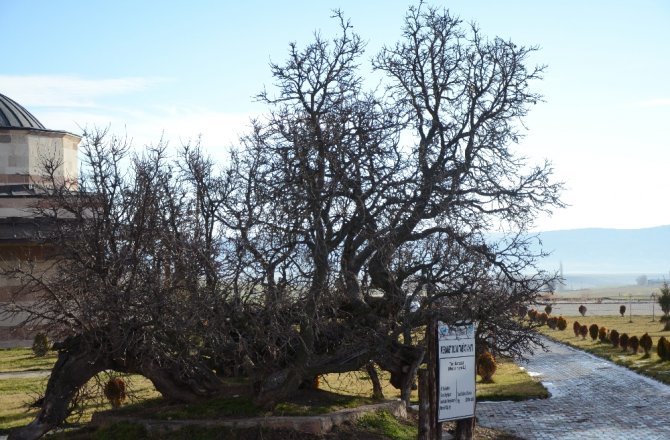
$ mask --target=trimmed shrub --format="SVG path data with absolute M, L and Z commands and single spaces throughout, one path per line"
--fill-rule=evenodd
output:
M 663 285 L 660 290 L 661 294 L 658 298 L 658 302 L 661 308 L 664 313 L 664 317 L 660 321 L 664 323 L 664 331 L 670 330 L 670 287 L 666 281 Z
M 619 346 L 619 334 L 617 330 L 611 330 L 609 334 L 609 338 L 611 343 L 613 346 L 615 348 Z
M 657 353 L 660 359 L 664 361 L 668 360 L 670 356 L 670 352 L 667 339 L 663 336 L 659 339 L 657 346 Z
M 577 321 L 576 320 L 573 324 L 573 330 L 576 338 L 577 337 L 580 335 L 581 324 Z
M 582 325 L 579 332 L 582 339 L 585 339 L 589 331 L 587 326 L 586 325 Z
M 584 317 L 587 311 L 587 310 L 586 306 L 582 305 L 580 305 L 578 310 L 581 315 Z
M 604 343 L 608 341 L 608 332 L 606 327 L 602 326 L 599 329 L 598 333 L 598 337 L 601 343 Z
M 651 338 L 648 334 L 649 333 L 645 333 L 640 339 L 640 346 L 644 351 L 646 357 L 648 357 L 651 349 L 653 345 L 653 342 Z
M 629 340 L 629 336 L 626 334 L 628 333 L 624 333 L 620 335 L 619 340 L 619 346 L 623 349 L 621 350 L 626 351 L 628 348 Z
M 126 386 L 124 381 L 119 377 L 112 377 L 106 384 L 104 388 L 104 395 L 109 401 L 113 408 L 119 408 L 123 402 L 126 398 Z
M 633 336 L 629 338 L 628 345 L 632 352 L 636 354 L 638 353 L 638 350 L 640 345 L 639 340 L 637 336 Z
M 477 362 L 477 374 L 481 376 L 483 382 L 489 383 L 492 382 L 492 377 L 497 369 L 497 364 L 493 356 L 490 352 L 486 351 L 479 355 Z
M 543 312 L 538 315 L 537 314 L 537 319 L 540 324 L 543 325 L 547 323 L 548 317 L 547 313 Z
M 528 311 L 528 309 L 526 306 L 522 305 L 520 305 L 518 309 L 518 314 L 520 319 L 524 319 L 527 315 Z
M 619 313 L 620 313 L 623 318 L 624 316 L 626 311 L 626 307 L 625 305 L 621 305 L 619 309 Z
M 557 320 L 557 326 L 558 330 L 563 331 L 567 328 L 567 320 L 561 316 L 559 316 Z
M 597 324 L 591 324 L 589 327 L 589 334 L 593 342 L 597 340 L 599 332 L 599 328 Z
M 550 329 L 555 330 L 557 327 L 558 318 L 554 316 L 555 317 L 549 317 L 547 320 L 547 325 Z
M 552 306 L 549 304 L 547 304 L 544 309 L 546 314 L 549 315 L 551 314 L 552 310 Z
M 50 344 L 47 335 L 41 332 L 35 335 L 32 346 L 32 350 L 36 357 L 42 357 L 46 355 L 50 348 Z
M 531 322 L 535 322 L 537 320 L 537 316 L 538 314 L 537 310 L 532 309 L 528 311 L 528 315 Z

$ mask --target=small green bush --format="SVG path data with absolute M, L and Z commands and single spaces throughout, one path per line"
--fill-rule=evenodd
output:
M 636 354 L 638 352 L 640 344 L 639 340 L 637 336 L 633 336 L 629 338 L 628 345 L 632 352 Z
M 619 313 L 620 313 L 623 318 L 624 316 L 626 311 L 626 307 L 625 305 L 621 305 L 619 309 Z
M 613 346 L 615 348 L 619 346 L 619 338 L 620 336 L 617 330 L 611 330 L 609 334 L 609 338 L 611 343 Z
M 549 315 L 550 315 L 552 311 L 552 307 L 551 304 L 547 304 L 544 309 L 546 314 Z
M 589 331 L 587 326 L 586 325 L 582 325 L 579 332 L 582 339 L 585 339 Z
M 495 373 L 497 369 L 497 364 L 493 356 L 490 352 L 486 351 L 479 355 L 477 362 L 477 372 L 481 377 L 483 382 L 489 383 L 492 382 L 492 377 Z
M 639 344 L 640 342 L 640 347 L 644 350 L 645 356 L 648 357 L 651 349 L 653 345 L 653 342 L 651 338 L 648 334 L 649 333 L 645 333 L 640 339 Z
M 535 322 L 537 319 L 538 312 L 536 310 L 532 309 L 529 312 L 528 310 L 528 315 L 531 322 Z
M 356 423 L 360 426 L 375 433 L 379 434 L 385 438 L 390 438 L 398 440 L 409 440 L 416 439 L 418 434 L 416 426 L 407 423 L 403 423 L 397 419 L 387 411 L 381 411 L 373 413 L 368 413 L 360 417 Z M 229 438 L 227 437 L 219 437 L 222 438 Z
M 629 340 L 629 336 L 626 334 L 628 333 L 624 333 L 620 335 L 619 340 L 619 346 L 623 349 L 621 350 L 626 351 L 628 348 Z
M 567 328 L 567 321 L 564 317 L 560 316 L 559 316 L 557 320 L 557 326 L 558 330 L 563 331 Z
M 574 321 L 573 326 L 573 332 L 574 330 L 575 337 L 579 337 L 580 335 L 581 324 L 577 321 Z
M 45 333 L 40 332 L 35 335 L 32 346 L 32 350 L 36 357 L 43 357 L 49 352 L 50 346 L 49 339 Z
M 599 329 L 598 333 L 598 337 L 601 343 L 605 343 L 608 342 L 608 332 L 606 327 L 602 326 Z
M 597 324 L 591 324 L 589 327 L 589 334 L 592 340 L 592 341 L 596 341 L 597 337 L 598 339 L 599 332 L 599 328 Z
M 542 325 L 546 324 L 548 317 L 548 315 L 544 312 L 543 312 L 537 315 L 537 321 Z
M 578 309 L 579 313 L 584 317 L 587 311 L 587 310 L 586 306 L 582 305 L 580 305 Z

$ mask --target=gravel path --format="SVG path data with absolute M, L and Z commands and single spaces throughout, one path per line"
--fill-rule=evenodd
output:
M 584 352 L 547 340 L 551 352 L 537 352 L 526 367 L 533 374 L 537 374 L 553 396 L 548 399 L 519 402 L 483 402 L 477 404 L 477 415 L 480 425 L 504 430 L 529 440 L 571 439 L 626 440 L 642 439 L 647 440 L 670 440 L 670 424 L 668 418 L 670 407 L 670 386 L 666 385 Z

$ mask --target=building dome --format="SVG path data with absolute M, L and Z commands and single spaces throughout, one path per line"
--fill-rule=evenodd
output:
M 44 182 L 45 164 L 47 160 L 59 165 L 56 171 L 56 177 L 66 182 L 76 182 L 78 178 L 78 145 L 81 137 L 64 131 L 47 129 L 38 119 L 22 106 L 7 96 L 0 94 L 0 187 L 22 185 L 40 184 Z M 2 203 L 0 199 L 0 218 L 2 218 Z
M 14 128 L 33 129 L 44 130 L 45 128 L 41 122 L 22 106 L 10 98 L 0 93 L 0 129 L 5 128 Z

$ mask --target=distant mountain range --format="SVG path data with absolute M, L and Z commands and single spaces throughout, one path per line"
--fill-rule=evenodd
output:
M 668 276 L 670 269 L 670 225 L 640 229 L 606 229 L 596 228 L 552 231 L 539 233 L 543 249 L 553 253 L 541 262 L 542 268 L 558 270 L 562 264 L 563 274 L 594 274 L 633 275 L 631 282 L 632 285 L 636 276 L 646 275 L 650 278 Z

